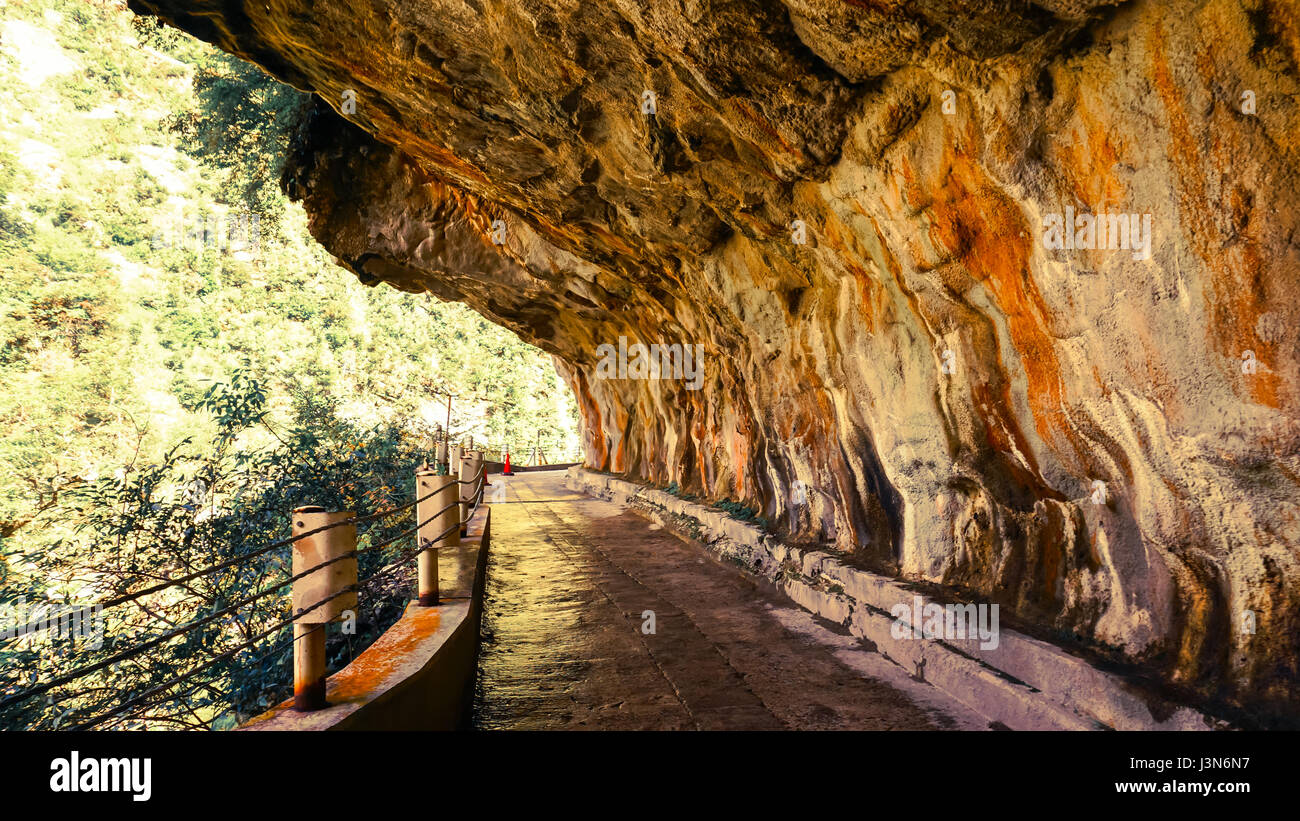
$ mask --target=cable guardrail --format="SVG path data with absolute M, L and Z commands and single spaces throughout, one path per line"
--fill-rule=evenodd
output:
M 190 687 L 178 693 L 143 706 L 132 714 L 123 718 L 119 718 L 118 714 L 125 711 L 126 707 L 121 707 L 112 711 L 114 715 L 108 716 L 107 721 L 117 717 L 121 721 L 128 721 L 141 717 L 146 712 L 154 707 L 183 698 L 203 686 L 211 686 L 215 683 L 211 680 L 194 682 Z M 297 638 L 292 638 L 289 640 L 281 643 L 251 662 L 251 666 L 255 666 L 276 655 L 284 652 L 292 647 Z M 248 648 L 245 644 L 235 649 L 232 653 Z M 89 729 L 83 725 L 80 725 L 74 729 Z M 322 624 L 320 629 L 325 629 Z
M 0 709 L 12 706 L 60 685 L 65 684 L 123 661 L 153 647 L 206 625 L 255 601 L 278 592 L 286 586 L 315 573 L 323 568 L 357 556 L 364 550 L 379 549 L 415 532 L 421 525 L 417 526 L 382 542 L 329 559 L 245 598 L 220 610 L 215 611 L 196 621 L 190 622 L 116 655 L 68 673 L 0 701 Z M 311 532 L 316 533 L 331 529 L 323 526 Z M 279 626 L 289 623 L 305 614 L 301 613 Z M 331 527 L 342 526 L 345 522 L 339 522 Z
M 277 549 L 325 531 L 350 524 L 360 524 L 378 520 L 406 510 L 431 497 L 440 491 L 436 490 L 424 496 L 396 508 L 328 524 L 304 533 L 274 542 L 249 553 L 237 556 L 204 569 L 173 578 L 147 588 L 122 595 L 98 605 L 102 611 L 142 598 L 178 585 L 184 584 L 217 571 L 239 565 Z M 16 627 L 17 635 L 39 629 L 40 620 Z M 5 706 L 5 702 L 0 700 L 0 710 Z
M 256 643 L 267 636 L 295 622 L 307 612 L 322 606 L 329 601 L 373 584 L 374 580 L 397 570 L 422 553 L 434 549 L 437 541 L 462 526 L 460 522 L 456 522 L 432 538 L 425 538 L 419 547 L 371 574 L 368 578 L 335 593 L 310 608 L 271 628 L 254 638 L 196 668 L 159 685 L 130 701 L 74 728 L 78 730 L 91 728 L 144 701 L 150 696 L 188 679 L 210 666 Z M 387 541 L 391 542 L 410 534 L 461 502 L 458 501 L 445 507 L 419 525 Z M 259 661 L 286 650 L 303 637 L 299 636 L 279 645 L 260 657 Z M 197 682 L 182 693 L 176 694 L 146 707 L 177 699 L 210 682 Z M 481 471 L 478 480 L 463 484 L 475 484 L 481 487 L 484 477 Z M 324 630 L 325 624 L 315 625 L 311 630 Z M 375 544 L 366 549 L 377 549 L 384 544 Z M 314 567 L 310 572 L 314 572 L 324 564 Z M 475 501 L 474 510 L 479 505 Z
M 67 684 L 109 668 L 233 614 L 252 603 L 291 587 L 297 600 L 301 581 L 306 594 L 315 594 L 304 580 L 333 565 L 356 559 L 361 553 L 373 553 L 416 534 L 417 547 L 359 581 L 355 579 L 356 566 L 351 567 L 351 582 L 306 606 L 291 607 L 292 615 L 199 665 L 72 727 L 77 730 L 93 728 L 133 708 L 140 708 L 129 720 L 206 685 L 213 686 L 216 680 L 198 681 L 182 693 L 158 699 L 153 698 L 253 646 L 289 626 L 295 627 L 295 636 L 261 657 L 261 661 L 294 646 L 296 662 L 300 650 L 315 662 L 321 704 L 316 707 L 297 705 L 301 710 L 324 707 L 324 632 L 329 619 L 307 622 L 304 618 L 334 601 L 373 586 L 375 580 L 396 571 L 414 559 L 420 559 L 420 605 L 438 604 L 436 558 L 438 548 L 445 543 L 458 545 L 460 533 L 480 506 L 487 475 L 481 453 L 463 456 L 460 474 L 469 478 L 452 479 L 398 507 L 361 516 L 354 515 L 310 529 L 217 564 L 96 604 L 100 612 L 182 585 L 212 573 L 240 565 L 287 546 L 295 550 L 295 565 L 301 541 L 324 535 L 326 544 L 337 529 L 352 526 L 351 531 L 338 531 L 351 540 L 349 549 L 337 550 L 327 558 L 314 558 L 311 566 L 228 605 L 97 662 L 79 667 L 0 699 L 0 710 L 13 707 Z M 412 527 L 361 548 L 355 546 L 355 525 L 385 519 L 415 507 L 417 523 Z M 457 498 L 425 516 L 420 505 L 455 487 Z M 306 507 L 294 509 L 291 520 L 302 526 L 306 513 L 326 513 L 322 508 Z M 420 535 L 420 530 L 446 516 L 450 523 L 435 535 Z M 417 472 L 417 489 L 427 469 L 427 465 Z M 295 679 L 295 702 L 302 683 Z M 425 591 L 431 576 L 432 595 Z M 40 626 L 40 621 L 22 627 Z M 295 662 L 295 677 L 301 665 Z M 432 562 L 424 561 L 432 553 Z

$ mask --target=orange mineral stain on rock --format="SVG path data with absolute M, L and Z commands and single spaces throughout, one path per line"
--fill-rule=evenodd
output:
M 964 154 L 949 157 L 951 170 L 945 180 L 916 181 L 911 168 L 905 165 L 904 172 L 918 185 L 939 192 L 926 212 L 932 217 L 931 232 L 937 243 L 953 251 L 974 277 L 986 285 L 1006 318 L 1007 328 L 1028 380 L 1028 399 L 1039 435 L 1050 442 L 1060 436 L 1071 438 L 1067 429 L 1052 427 L 1063 404 L 1061 377 L 1054 342 L 1047 330 L 1049 310 L 1032 278 L 1029 269 L 1030 246 L 1037 235 L 1015 203 L 993 185 L 975 163 Z M 1084 443 L 1075 444 L 1085 450 Z
M 1218 135 L 1235 131 L 1235 124 L 1220 115 L 1220 121 L 1202 124 L 1200 131 L 1213 133 L 1219 150 L 1213 158 L 1202 157 L 1201 142 L 1186 108 L 1184 88 L 1172 77 L 1159 28 L 1153 28 L 1147 41 L 1152 54 L 1152 79 L 1164 105 L 1170 129 L 1170 159 L 1178 171 L 1176 179 L 1182 233 L 1210 273 L 1210 288 L 1206 289 L 1207 311 L 1214 321 L 1205 329 L 1215 348 L 1236 365 L 1245 350 L 1253 351 L 1259 361 L 1272 361 L 1277 354 L 1274 344 L 1259 337 L 1255 330 L 1262 315 L 1267 312 L 1265 280 L 1273 279 L 1250 234 L 1230 238 L 1224 234 L 1217 216 L 1224 205 L 1218 197 L 1211 199 L 1209 191 L 1234 190 L 1233 155 L 1241 147 L 1224 144 Z M 1277 374 L 1260 368 L 1251 381 L 1243 383 L 1231 374 L 1234 384 L 1244 384 L 1255 403 L 1279 408 L 1279 386 Z M 1213 66 L 1200 60 L 1202 73 L 1213 74 Z

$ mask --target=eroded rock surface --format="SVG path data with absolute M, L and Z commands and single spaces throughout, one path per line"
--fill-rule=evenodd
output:
M 589 466 L 752 506 L 793 539 L 828 543 L 877 568 L 966 590 L 1000 604 L 1022 622 L 1130 662 L 1196 697 L 1270 721 L 1300 713 L 1300 426 L 1297 415 L 1300 238 L 1297 234 L 1300 20 L 1294 3 L 1275 0 L 870 1 L 524 0 L 177 2 L 130 1 L 322 98 L 302 133 L 284 182 L 311 214 L 313 234 L 362 279 L 461 301 L 554 354 L 582 406 Z M 705 384 L 694 392 L 681 380 L 600 380 L 598 345 L 643 342 L 703 344 Z M 1053 248 L 1046 224 L 1076 214 L 1131 215 L 1140 241 L 1149 215 L 1150 249 Z M 505 222 L 505 245 L 493 244 L 493 221 Z M 355 92 L 356 111 L 340 116 L 347 91 Z

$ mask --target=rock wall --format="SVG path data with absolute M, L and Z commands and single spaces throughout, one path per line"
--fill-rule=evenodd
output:
M 306 204 L 314 236 L 363 280 L 462 301 L 555 355 L 583 411 L 588 466 L 751 506 L 794 541 L 831 545 L 866 566 L 982 596 L 1041 633 L 1135 665 L 1177 691 L 1267 724 L 1300 717 L 1300 427 L 1297 412 L 1300 244 L 1294 199 L 1300 165 L 1300 14 L 1284 0 L 1015 0 L 732 0 L 520 0 L 183 2 L 131 0 L 132 8 L 164 18 L 321 96 L 286 169 L 285 189 Z M 601 379 L 599 345 L 701 344 L 703 379 Z

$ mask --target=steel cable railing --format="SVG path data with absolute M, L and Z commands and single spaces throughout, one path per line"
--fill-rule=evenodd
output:
M 253 602 L 282 590 L 288 585 L 337 562 L 355 558 L 362 552 L 379 550 L 413 534 L 465 500 L 458 500 L 443 507 L 412 527 L 378 542 L 331 558 L 214 612 L 98 662 L 78 668 L 0 700 L 0 710 L 19 704 L 55 688 L 120 663 L 149 649 L 196 630 Z M 374 580 L 397 569 L 429 549 L 461 525 L 458 521 L 431 539 L 425 537 L 415 549 L 369 576 L 303 609 L 239 645 L 188 671 L 158 685 L 112 709 L 78 725 L 73 729 L 89 729 L 151 698 L 252 646 L 336 598 L 372 584 Z M 452 486 L 474 485 L 472 510 L 466 521 L 477 511 L 485 479 L 485 468 L 481 464 L 477 475 L 471 480 L 451 480 L 432 491 L 396 508 L 362 516 L 354 516 L 283 539 L 244 555 L 114 599 L 100 605 L 101 610 L 127 603 L 220 570 L 246 562 L 279 548 L 334 528 L 383 519 L 412 508 Z M 265 654 L 262 659 L 286 649 L 302 637 L 298 636 Z M 179 697 L 172 696 L 144 705 L 143 711 Z M 191 692 L 209 681 L 197 683 L 184 692 Z
M 254 638 L 196 668 L 159 685 L 132 700 L 72 729 L 89 729 L 146 699 L 151 695 L 190 678 L 208 667 L 253 645 L 271 633 L 290 625 L 307 613 L 338 597 L 371 585 L 378 578 L 394 572 L 462 525 L 458 522 L 432 537 L 425 537 L 423 543 L 397 560 L 372 573 L 369 577 L 343 589 L 271 628 Z M 382 543 L 370 546 L 368 550 L 377 549 L 414 532 L 462 502 L 458 501 L 444 507 L 416 526 Z M 255 660 L 259 661 L 290 648 L 302 636 L 296 636 Z M 177 699 L 210 682 L 196 682 L 185 691 L 149 705 L 145 708 Z M 312 630 L 325 629 L 325 624 L 312 626 Z M 481 471 L 477 483 L 481 488 L 483 476 Z M 325 566 L 327 562 L 316 566 L 310 572 Z M 461 484 L 475 484 L 475 482 L 465 482 Z
M 241 650 L 246 649 L 259 641 L 293 623 L 304 615 L 326 604 L 335 598 L 353 592 L 354 586 L 348 587 L 318 602 L 311 607 L 305 608 L 295 616 L 279 623 L 239 646 L 223 653 L 197 667 L 152 688 L 132 699 L 73 728 L 78 730 L 91 728 L 120 712 L 142 703 L 154 694 L 161 692 L 177 683 L 188 679 L 217 663 L 230 657 Z M 296 636 L 288 644 L 301 639 L 301 636 Z M 326 625 L 322 623 L 318 627 L 323 630 Z
M 178 585 L 184 584 L 214 572 L 244 563 L 277 549 L 325 531 L 342 526 L 360 524 L 378 520 L 402 512 L 435 495 L 447 487 L 450 483 L 397 508 L 331 523 L 286 539 L 282 539 L 243 555 L 235 557 L 204 569 L 173 578 L 147 588 L 120 596 L 97 605 L 101 611 L 131 602 Z M 17 635 L 38 630 L 40 626 L 39 620 L 15 628 Z M 0 700 L 0 708 L 6 705 Z
M 75 669 L 50 681 L 0 700 L 0 710 L 8 707 L 51 689 L 130 658 L 145 650 L 192 631 L 257 600 L 280 591 L 284 586 L 314 573 L 322 568 L 347 559 L 356 557 L 361 551 L 355 550 L 349 553 L 320 563 L 307 570 L 290 577 L 196 621 L 190 622 L 116 655 L 87 666 Z M 347 524 L 352 520 L 344 520 L 283 541 L 287 544 L 312 534 Z M 365 549 L 378 549 L 418 529 L 418 526 L 382 543 L 370 546 Z M 450 504 L 443 511 L 450 509 Z
M 73 729 L 89 729 L 116 714 L 138 704 L 149 697 L 187 679 L 220 661 L 254 644 L 272 633 L 296 622 L 304 615 L 334 599 L 373 584 L 375 579 L 393 572 L 432 547 L 434 543 L 461 527 L 459 521 L 432 537 L 426 537 L 416 549 L 370 575 L 367 579 L 348 586 L 271 628 L 254 638 L 198 667 L 159 685 L 112 710 L 78 726 Z M 413 533 L 462 502 L 457 501 L 442 508 L 414 527 L 381 543 L 369 546 L 366 550 L 376 550 Z M 475 480 L 459 484 L 477 484 L 475 495 L 482 489 L 484 473 L 482 469 Z M 277 647 L 279 651 L 286 649 L 303 637 L 297 636 Z M 333 562 L 324 562 L 312 568 L 310 573 Z M 201 682 L 190 688 L 190 692 L 205 683 Z M 157 703 L 164 703 L 177 697 L 173 696 Z M 325 625 L 321 624 L 311 629 L 324 629 Z
M 211 686 L 216 682 L 215 678 L 195 682 L 189 687 L 184 690 L 141 707 L 127 716 L 119 716 L 126 708 L 113 710 L 110 718 L 115 718 L 119 721 L 127 721 L 140 717 L 149 710 L 160 705 L 186 697 L 195 690 L 205 686 Z M 254 659 L 245 666 L 250 667 L 255 667 L 271 657 L 289 650 L 300 637 L 294 637 L 275 646 L 269 651 Z M 248 647 L 250 643 L 246 643 L 229 652 L 231 656 Z M 190 678 L 196 674 L 192 671 L 184 676 Z M 76 729 L 86 729 L 80 724 Z M 326 625 L 322 624 L 318 628 L 324 629 Z M 253 639 L 254 643 L 261 639 Z

